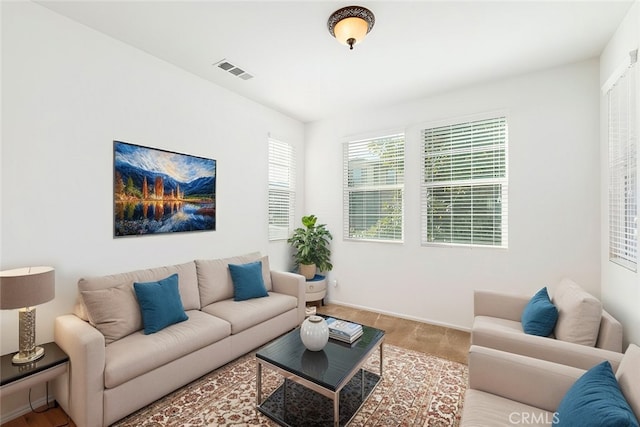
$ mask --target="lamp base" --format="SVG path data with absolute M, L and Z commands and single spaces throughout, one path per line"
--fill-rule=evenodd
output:
M 39 359 L 44 356 L 45 352 L 44 353 L 44 348 L 38 346 L 34 348 L 34 350 L 30 352 L 19 352 L 15 354 L 12 358 L 12 364 L 25 364 L 33 362 Z

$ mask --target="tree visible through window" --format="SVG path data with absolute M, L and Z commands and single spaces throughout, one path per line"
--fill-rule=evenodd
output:
M 453 244 L 507 247 L 508 238 L 507 225 L 508 178 L 507 173 L 507 122 L 505 116 L 422 129 L 422 228 L 421 239 L 423 245 L 436 244 Z
M 383 137 L 349 142 L 344 144 L 344 236 L 349 239 L 390 241 L 403 241 L 404 148 L 404 133 Z

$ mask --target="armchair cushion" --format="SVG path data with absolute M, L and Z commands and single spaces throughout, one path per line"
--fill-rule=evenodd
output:
M 590 346 L 595 346 L 598 337 L 602 315 L 602 305 L 600 301 L 582 289 L 579 285 L 568 279 L 564 279 L 557 286 L 552 298 L 552 301 L 556 306 L 558 310 L 558 318 L 554 332 L 557 339 L 564 341 Z
M 548 295 L 547 288 L 543 287 L 531 299 L 523 311 L 521 321 L 524 332 L 528 334 L 547 337 L 553 332 L 558 316 L 558 310 L 552 303 Z
M 591 426 L 595 427 L 618 426 L 638 427 L 638 422 L 621 391 L 609 361 L 604 361 L 585 372 L 566 393 L 559 405 L 554 418 L 554 425 L 563 426 L 571 426 L 578 425 L 587 427 Z

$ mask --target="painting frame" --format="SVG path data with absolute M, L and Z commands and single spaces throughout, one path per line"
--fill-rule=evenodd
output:
M 211 231 L 216 231 L 216 201 L 217 163 L 215 159 L 113 140 L 113 238 L 166 234 Z

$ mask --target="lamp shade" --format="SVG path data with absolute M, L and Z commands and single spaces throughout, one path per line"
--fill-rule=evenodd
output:
M 55 296 L 55 273 L 53 267 L 43 266 L 29 267 L 3 271 L 0 272 L 0 309 L 16 309 L 38 305 L 52 300 Z

